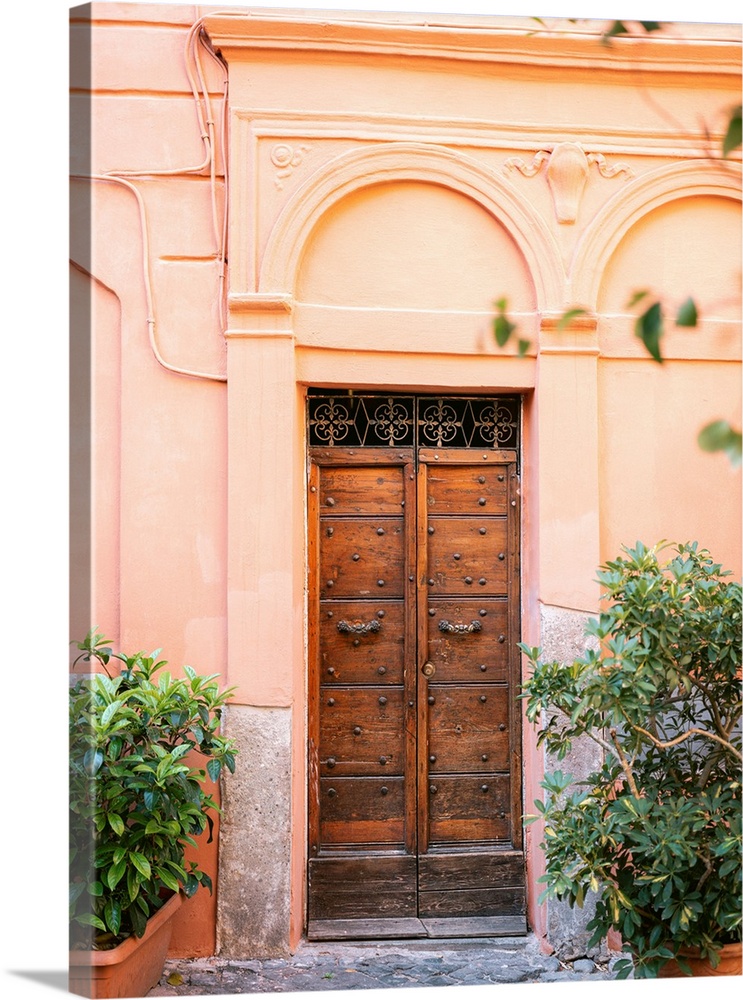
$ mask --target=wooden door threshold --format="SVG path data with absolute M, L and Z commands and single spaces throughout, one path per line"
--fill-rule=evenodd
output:
M 504 916 L 439 918 L 421 918 L 428 937 L 433 938 L 455 938 L 512 937 L 525 936 L 528 932 L 525 916 L 511 915 Z
M 307 940 L 326 940 L 330 941 L 351 940 L 413 939 L 428 937 L 427 932 L 423 924 L 418 918 L 408 918 L 350 919 L 310 920 L 307 927 Z
M 307 928 L 307 940 L 314 941 L 429 939 L 503 937 L 517 937 L 526 935 L 528 931 L 525 916 L 510 916 L 490 917 L 357 919 L 341 920 L 311 920 Z

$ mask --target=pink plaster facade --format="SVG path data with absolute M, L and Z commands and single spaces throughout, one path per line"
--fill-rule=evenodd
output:
M 306 435 L 304 402 L 307 386 L 422 392 L 522 394 L 522 639 L 569 656 L 577 625 L 597 609 L 596 567 L 627 543 L 696 539 L 738 576 L 741 571 L 741 476 L 723 457 L 699 451 L 695 435 L 711 419 L 741 420 L 741 152 L 723 161 L 717 155 L 727 112 L 741 98 L 740 28 L 722 25 L 677 25 L 660 36 L 599 45 L 600 22 L 552 22 L 537 32 L 527 18 L 352 14 L 97 2 L 71 11 L 73 112 L 72 297 L 91 329 L 91 552 L 73 550 L 73 572 L 91 574 L 91 597 L 74 607 L 73 637 L 97 623 L 123 649 L 161 647 L 170 664 L 188 663 L 237 687 L 226 725 L 242 744 L 237 776 L 227 787 L 219 841 L 203 847 L 205 868 L 220 871 L 215 898 L 202 893 L 182 909 L 171 948 L 179 955 L 283 953 L 304 933 L 307 811 Z M 662 367 L 650 360 L 634 335 L 628 298 L 646 287 L 675 304 L 692 294 L 701 309 L 698 330 L 666 332 Z M 183 56 L 191 27 L 198 24 L 227 69 L 200 50 L 214 125 L 199 122 Z M 540 831 L 531 826 L 526 836 L 530 927 L 551 947 L 549 914 L 536 904 Z M 529 345 L 523 357 L 492 342 L 493 302 L 503 296 Z M 533 801 L 544 763 L 524 728 L 524 804 Z M 557 320 L 573 305 L 586 310 L 562 331 Z M 219 260 L 226 205 L 227 264 Z

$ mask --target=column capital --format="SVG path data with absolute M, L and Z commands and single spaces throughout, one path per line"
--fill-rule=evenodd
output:
M 589 355 L 598 356 L 600 352 L 598 342 L 598 318 L 596 314 L 582 312 L 565 319 L 570 311 L 562 313 L 542 313 L 539 318 L 538 355 Z
M 232 293 L 228 298 L 229 321 L 225 335 L 226 339 L 247 338 L 293 338 L 292 322 L 293 298 L 287 294 L 255 293 Z

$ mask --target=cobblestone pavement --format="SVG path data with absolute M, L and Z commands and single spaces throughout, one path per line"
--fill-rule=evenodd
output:
M 615 955 L 605 964 L 584 958 L 567 963 L 541 953 L 535 937 L 484 939 L 354 943 L 302 942 L 294 956 L 284 959 L 241 960 L 218 958 L 168 961 L 159 985 L 149 992 L 150 997 L 200 996 L 276 992 L 323 991 L 407 987 L 463 986 L 505 983 L 526 983 L 613 979 L 612 967 L 619 955 Z

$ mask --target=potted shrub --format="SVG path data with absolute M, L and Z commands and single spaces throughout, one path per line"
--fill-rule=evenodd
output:
M 202 676 L 186 665 L 182 677 L 173 676 L 157 658 L 160 651 L 130 655 L 113 652 L 107 640 L 93 629 L 78 646 L 80 659 L 96 663 L 101 670 L 79 678 L 70 691 L 70 990 L 95 997 L 144 995 L 160 978 L 170 938 L 168 916 L 202 885 L 212 890 L 211 880 L 195 861 L 185 859 L 187 845 L 196 846 L 195 837 L 208 828 L 210 840 L 217 804 L 205 788 L 206 776 L 216 782 L 224 767 L 234 773 L 236 752 L 233 743 L 219 734 L 221 711 L 232 690 L 220 691 L 214 675 Z M 193 764 L 199 754 L 205 761 L 205 770 Z M 155 963 L 148 972 L 148 959 Z
M 578 736 L 594 740 L 603 752 L 601 766 L 580 783 L 557 770 L 541 783 L 547 794 L 527 821 L 543 820 L 546 866 L 544 898 L 551 895 L 581 907 L 590 889 L 596 894 L 596 914 L 587 924 L 594 946 L 612 930 L 620 934 L 633 959 L 616 963 L 617 978 L 687 974 L 740 974 L 741 966 L 741 589 L 696 543 L 648 548 L 639 543 L 599 571 L 605 602 L 587 630 L 595 645 L 573 663 L 541 662 L 538 649 L 522 646 L 532 672 L 522 691 L 528 720 L 539 725 L 538 742 L 561 760 Z

